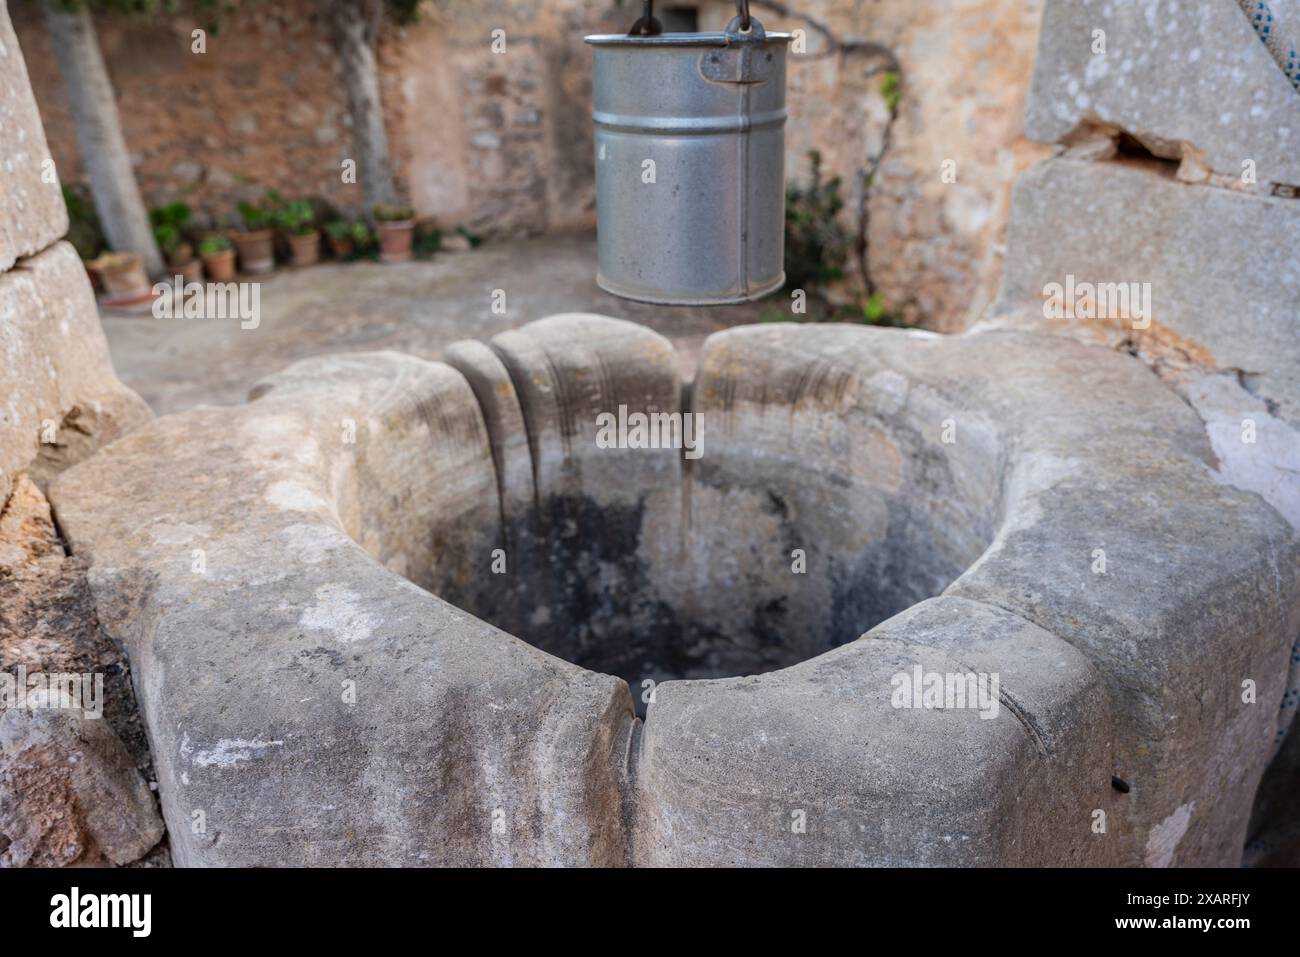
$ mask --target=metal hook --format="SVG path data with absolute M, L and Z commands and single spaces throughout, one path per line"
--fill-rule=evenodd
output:
M 740 29 L 743 31 L 749 31 L 751 24 L 751 18 L 749 8 L 749 0 L 736 0 L 737 17 L 740 21 Z
M 653 0 L 644 0 L 642 16 L 628 29 L 628 36 L 656 36 L 662 34 L 662 24 L 653 15 Z
M 766 35 L 762 24 L 756 19 L 750 16 L 748 0 L 736 0 L 736 7 L 737 13 L 727 25 L 724 32 L 730 37 L 747 42 L 765 42 Z

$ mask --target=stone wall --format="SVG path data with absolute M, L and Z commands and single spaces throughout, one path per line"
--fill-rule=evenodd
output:
M 70 556 L 43 491 L 51 477 L 151 416 L 141 399 L 116 380 L 87 276 L 72 247 L 61 239 L 68 221 L 22 56 L 5 7 L 0 4 L 0 166 L 6 175 L 0 202 L 0 866 L 122 864 L 136 861 L 157 845 L 164 829 L 145 777 L 152 765 L 130 687 L 130 672 L 120 652 L 101 630 L 87 580 L 85 556 Z M 93 718 L 80 709 L 21 706 L 14 694 L 31 689 L 26 676 L 56 674 L 98 675 L 103 682 L 102 713 Z
M 1155 0 L 1120 5 L 1096 0 L 1048 0 L 1027 111 L 1027 129 L 1034 138 L 1055 147 L 1057 154 L 1021 177 L 1014 191 L 1004 283 L 985 326 L 1035 329 L 1121 350 L 1142 360 L 1198 413 L 1214 452 L 1212 472 L 1220 482 L 1254 493 L 1300 529 L 1300 397 L 1297 305 L 1300 301 L 1300 161 L 1300 98 L 1285 68 L 1235 0 L 1212 0 L 1175 11 Z M 1292 724 L 1300 694 L 1300 628 L 1288 625 L 1295 646 L 1281 708 L 1271 729 L 1276 754 L 1259 790 L 1245 861 L 1255 865 L 1300 863 L 1300 834 L 1295 807 L 1300 741 Z M 1274 2 L 1279 34 L 1300 36 L 1300 4 Z
M 1041 0 L 876 0 L 809 0 L 789 5 L 803 16 L 783 16 L 757 1 L 753 9 L 769 30 L 804 28 L 808 53 L 793 56 L 789 77 L 788 176 L 806 178 L 808 150 L 821 150 L 829 173 L 843 176 L 850 234 L 857 234 L 862 181 L 880 150 L 889 112 L 880 91 L 884 60 L 853 44 L 871 40 L 895 52 L 904 79 L 898 119 L 872 189 L 868 261 L 888 307 L 914 322 L 953 331 L 981 312 L 996 290 L 1011 181 L 1042 152 L 1021 136 L 1021 119 L 1038 27 Z M 583 35 L 624 30 L 637 13 L 630 0 L 437 0 L 412 27 L 385 26 L 378 50 L 387 126 L 401 186 L 421 214 L 503 238 L 594 227 L 594 188 L 590 110 L 590 58 Z M 230 18 L 201 55 L 190 52 L 194 21 L 180 17 L 147 22 L 100 16 L 97 25 L 145 200 L 157 204 L 180 196 L 214 217 L 230 217 L 235 199 L 256 196 L 269 186 L 293 194 L 317 194 L 348 210 L 360 207 L 360 187 L 341 182 L 341 163 L 352 154 L 346 102 L 319 5 L 300 0 L 251 6 Z M 54 153 L 65 182 L 83 179 L 65 95 L 34 0 L 14 0 L 14 14 Z M 700 29 L 719 29 L 735 9 L 721 0 L 681 0 L 680 7 L 696 7 Z M 492 30 L 505 30 L 506 51 L 491 52 Z M 954 161 L 955 183 L 940 179 L 945 160 Z
M 1294 373 L 1300 361 L 1296 324 L 1300 277 L 1295 250 L 1300 231 L 1299 95 L 1234 0 L 1212 0 L 1183 17 L 1162 19 L 1154 0 L 1119 9 L 1099 1 L 1049 2 L 1027 111 L 1029 132 L 1060 153 L 1031 171 L 1016 186 L 1008 237 L 1013 250 L 991 322 L 1032 326 L 1132 350 L 1183 393 L 1209 423 L 1224 473 L 1262 495 L 1300 528 L 1300 499 L 1292 476 L 1300 463 L 1300 392 Z M 1111 286 L 1147 294 L 1119 310 L 1109 300 Z M 1245 417 L 1256 428 L 1248 442 L 1236 436 Z M 1153 23 L 1165 23 L 1158 42 L 1149 42 Z

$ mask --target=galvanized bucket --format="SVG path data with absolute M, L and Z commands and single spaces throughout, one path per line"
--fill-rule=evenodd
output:
M 724 33 L 659 33 L 648 2 L 645 14 L 628 34 L 586 36 L 594 54 L 593 108 L 598 228 L 598 285 L 619 297 L 661 304 L 709 305 L 745 302 L 769 294 L 783 285 L 785 71 L 789 34 L 766 34 L 743 0 Z

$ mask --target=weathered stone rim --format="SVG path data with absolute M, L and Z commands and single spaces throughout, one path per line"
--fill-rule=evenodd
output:
M 322 434 L 345 409 L 378 408 L 361 429 L 385 429 L 407 448 L 424 448 L 429 429 L 460 438 L 458 476 L 501 488 L 483 425 L 493 409 L 410 425 L 409 403 L 472 396 L 468 381 L 446 366 L 389 354 L 306 361 L 273 378 L 254 404 L 237 410 L 199 409 L 160 420 L 63 476 L 52 497 L 71 540 L 92 561 L 92 582 L 107 628 L 130 648 L 156 753 L 183 755 L 161 788 L 180 863 L 247 863 L 284 853 L 302 861 L 441 863 L 602 863 L 735 862 L 1126 863 L 1141 859 L 1149 829 L 1193 803 L 1200 831 L 1178 859 L 1227 861 L 1267 753 L 1253 742 L 1269 722 L 1211 698 L 1220 725 L 1181 737 L 1158 721 L 1165 708 L 1186 713 L 1179 677 L 1193 664 L 1238 662 L 1261 676 L 1261 702 L 1280 694 L 1290 624 L 1297 620 L 1295 588 L 1281 579 L 1261 590 L 1259 570 L 1295 568 L 1295 534 L 1259 499 L 1216 484 L 1205 466 L 1211 455 L 1194 414 L 1135 362 L 1094 349 L 1010 332 L 953 338 L 851 327 L 748 327 L 712 336 L 700 365 L 730 348 L 775 350 L 784 340 L 855 363 L 883 362 L 923 397 L 955 382 L 968 408 L 982 408 L 1007 431 L 1009 516 L 988 551 L 944 594 L 882 624 L 863 641 L 760 677 L 662 684 L 629 775 L 629 752 L 636 737 L 626 685 L 546 655 L 408 585 L 346 538 L 369 506 L 336 455 L 303 446 L 258 465 L 255 493 L 236 487 L 173 507 L 143 482 L 131 491 L 135 516 L 172 526 L 218 512 L 262 515 L 267 534 L 313 535 L 320 563 L 270 572 L 343 622 L 347 647 L 396 680 L 434 689 L 418 707 L 400 696 L 385 704 L 388 743 L 319 705 L 312 719 L 276 710 L 254 689 L 275 679 L 252 669 L 237 713 L 223 719 L 205 685 L 185 676 L 185 657 L 198 651 L 248 669 L 235 644 L 250 627 L 276 630 L 289 650 L 298 619 L 277 622 L 233 552 L 233 578 L 194 589 L 190 573 L 150 552 L 121 516 L 95 515 L 94 495 L 185 435 L 178 478 L 201 481 L 200 463 L 241 454 L 230 433 L 250 422 L 264 437 Z M 412 806 L 379 814 L 363 795 L 342 816 L 367 832 L 359 847 L 338 844 L 339 815 L 309 811 L 312 788 L 338 787 L 321 729 L 344 736 L 376 771 L 423 753 L 453 797 L 471 809 L 482 803 L 475 780 L 497 752 L 508 762 L 529 835 L 505 843 Z M 1008 690 L 1017 704 L 1004 722 L 925 714 L 925 730 L 890 735 L 886 714 L 863 716 L 860 698 L 831 693 L 854 667 L 876 668 L 901 654 L 938 662 L 978 657 L 1019 679 Z M 1076 594 L 1062 585 L 1060 529 L 1044 523 L 1062 514 L 1079 533 L 1113 523 L 1118 504 L 1178 541 L 1170 564 L 1148 570 L 1161 584 L 1110 581 L 1115 596 Z M 1147 800 L 1137 809 L 1111 806 L 1111 768 L 1149 734 L 1158 742 L 1135 777 Z M 1243 541 L 1208 578 L 1191 557 L 1207 522 L 1222 525 L 1225 508 Z M 617 332 L 623 322 L 575 315 L 544 320 L 507 336 L 546 337 Z M 220 751 L 220 741 L 272 741 L 229 767 L 183 761 L 200 746 L 177 730 L 193 728 Z M 820 838 L 795 845 L 779 828 L 780 811 L 793 793 L 824 815 Z M 224 845 L 185 836 L 185 808 L 193 799 L 215 804 L 231 822 Z M 1255 601 L 1239 630 L 1227 635 L 1207 607 L 1206 580 Z M 1230 788 L 1176 777 L 1169 768 L 1231 752 L 1239 765 Z M 1064 838 L 1089 806 L 1117 815 L 1117 841 Z M 342 578 L 393 610 L 386 621 L 370 624 L 351 598 L 317 592 Z M 518 697 L 513 723 L 472 710 L 489 687 Z M 418 714 L 469 722 L 449 738 L 414 734 Z M 1177 626 L 1180 640 L 1156 639 L 1147 668 L 1131 647 L 1144 630 L 1166 635 Z M 787 755 L 770 751 L 773 715 L 802 743 Z M 1061 371 L 1059 408 L 1041 406 L 1046 364 Z M 324 380 L 332 408 L 303 410 L 299 400 Z M 289 845 L 266 829 L 267 818 L 295 821 Z M 1118 432 L 1106 420 L 1116 410 L 1143 411 Z M 277 482 L 293 482 L 272 510 L 261 496 Z M 964 758 L 937 766 L 915 742 Z M 1151 505 L 1163 495 L 1176 498 L 1176 514 L 1162 519 Z M 539 730 L 516 730 L 528 713 L 550 715 Z M 971 615 L 983 621 L 984 641 L 968 644 Z M 861 733 L 883 750 L 862 765 Z M 198 627 L 221 639 L 183 649 Z M 996 356 L 1009 365 L 990 378 L 980 366 Z M 944 829 L 968 836 L 966 846 L 943 843 Z M 322 682 L 346 672 L 312 663 Z M 910 765 L 947 777 L 899 776 Z M 556 831 L 553 814 L 562 806 L 569 831 Z M 1146 684 L 1117 697 L 1130 674 Z M 765 839 L 736 844 L 757 827 Z M 258 547 L 235 532 L 231 546 Z M 416 654 L 395 672 L 391 658 Z

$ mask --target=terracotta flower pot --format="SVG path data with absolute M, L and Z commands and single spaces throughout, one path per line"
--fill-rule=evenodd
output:
M 335 259 L 342 260 L 346 259 L 352 255 L 354 248 L 354 243 L 351 238 L 337 239 L 332 236 L 328 240 L 332 255 Z
M 231 237 L 238 251 L 239 260 L 242 271 L 252 274 L 268 273 L 274 269 L 274 236 L 271 229 L 241 232 L 237 231 L 231 233 Z
M 381 221 L 377 223 L 380 242 L 381 260 L 387 263 L 405 262 L 411 260 L 415 221 L 410 219 L 401 221 Z
M 204 274 L 203 265 L 199 258 L 192 258 L 181 264 L 172 267 L 173 273 L 181 275 L 185 282 L 202 282 Z
M 227 249 L 203 256 L 203 265 L 209 280 L 215 282 L 227 282 L 233 280 L 235 276 L 235 249 Z
M 145 300 L 152 296 L 152 287 L 141 255 L 136 253 L 104 253 L 88 264 L 95 272 L 105 293 L 105 300 L 108 304 L 117 305 L 129 304 Z
M 320 233 L 314 230 L 307 234 L 289 234 L 287 238 L 290 248 L 292 266 L 304 266 L 313 265 L 319 262 L 320 254 Z

